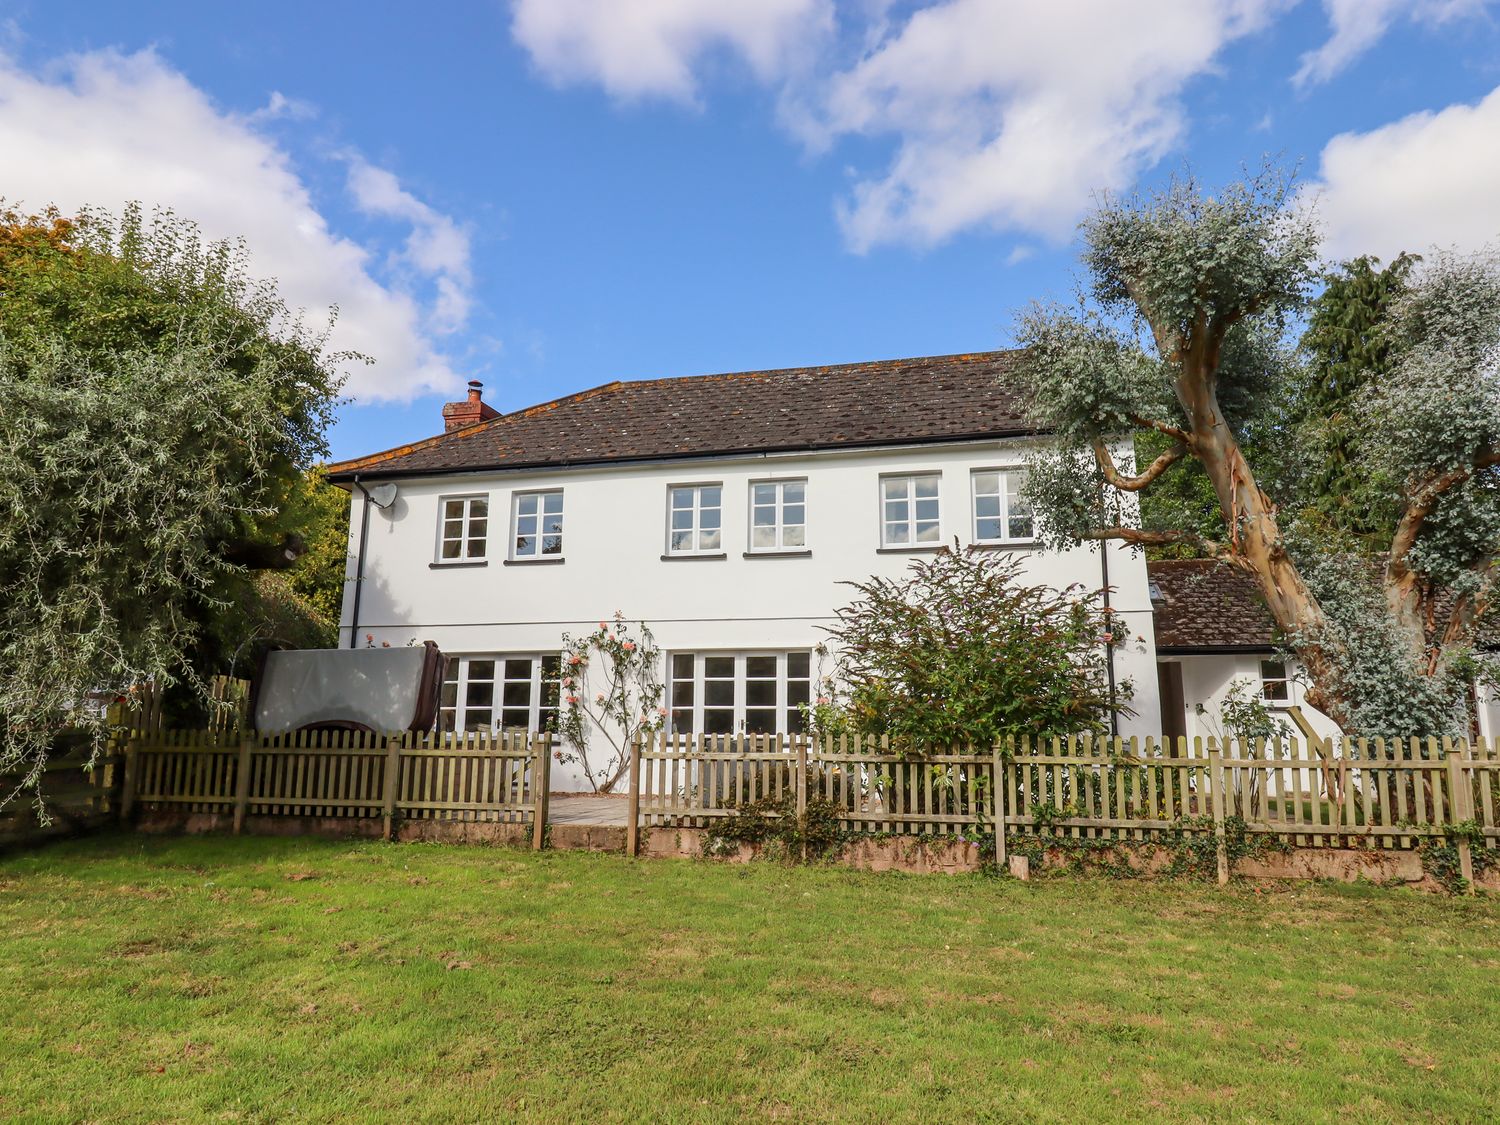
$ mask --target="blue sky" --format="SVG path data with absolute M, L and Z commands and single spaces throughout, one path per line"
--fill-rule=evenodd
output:
M 1076 222 L 1097 192 L 1152 184 L 1185 165 L 1215 183 L 1270 155 L 1297 163 L 1327 225 L 1330 257 L 1446 244 L 1470 250 L 1500 234 L 1500 6 L 1478 0 L 1183 0 L 833 4 L 830 0 L 540 0 L 445 5 L 21 2 L 0 5 L 0 195 L 31 208 L 141 201 L 172 206 L 214 235 L 245 235 L 257 269 L 278 277 L 294 303 L 343 309 L 335 343 L 371 353 L 374 365 L 353 367 L 332 452 L 348 457 L 431 434 L 463 379 L 481 378 L 494 405 L 508 410 L 606 381 L 984 349 L 1006 344 L 1014 313 L 1031 299 L 1067 296 L 1074 271 Z

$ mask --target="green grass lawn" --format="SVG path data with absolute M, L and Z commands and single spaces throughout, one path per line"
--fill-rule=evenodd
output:
M 1458 1121 L 1493 1119 L 1500 1094 L 1500 904 L 1368 887 L 1235 887 L 1061 879 L 1030 884 L 980 877 L 869 875 L 834 869 L 626 860 L 618 856 L 326 841 L 108 836 L 0 859 L 0 1118 L 37 1121 L 582 1120 L 736 1121 L 743 1118 L 938 1122 L 1067 1120 Z

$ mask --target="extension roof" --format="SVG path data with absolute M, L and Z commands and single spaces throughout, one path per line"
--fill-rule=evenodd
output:
M 1154 616 L 1157 652 L 1166 655 L 1249 652 L 1272 652 L 1276 647 L 1276 627 L 1253 578 L 1223 562 L 1196 559 L 1147 562 Z M 1475 645 L 1486 652 L 1500 650 L 1500 615 L 1490 613 L 1481 619 Z M 1437 612 L 1444 616 L 1452 605 L 1451 598 L 1438 598 Z
M 551 467 L 748 453 L 871 447 L 1022 435 L 1036 432 L 1026 423 L 1012 373 L 1018 351 L 998 351 L 825 366 L 611 383 L 387 451 L 330 465 L 329 477 L 336 482 L 383 477 L 425 475 L 491 469 Z
M 1192 652 L 1271 652 L 1275 646 L 1275 626 L 1253 578 L 1217 560 L 1187 560 L 1148 561 L 1147 569 L 1154 615 L 1157 653 L 1167 655 Z

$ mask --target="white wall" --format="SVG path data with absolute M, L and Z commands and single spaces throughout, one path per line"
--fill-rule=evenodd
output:
M 1273 654 L 1252 654 L 1197 655 L 1166 658 L 1180 661 L 1182 666 L 1185 724 L 1188 737 L 1224 737 L 1229 733 L 1224 725 L 1221 709 L 1222 703 L 1235 680 L 1248 681 L 1251 693 L 1258 694 L 1261 689 L 1261 660 L 1276 658 Z M 1288 662 L 1287 667 L 1291 678 L 1288 701 L 1280 706 L 1300 706 L 1304 716 L 1321 738 L 1338 738 L 1342 731 L 1326 715 L 1307 704 L 1305 677 L 1295 662 Z M 1288 726 L 1299 739 L 1303 737 L 1296 725 L 1287 719 Z
M 879 553 L 879 475 L 892 472 L 941 471 L 942 541 L 972 537 L 971 470 L 1021 466 L 1025 447 L 1013 440 L 872 451 L 774 455 L 538 472 L 469 473 L 399 482 L 399 496 L 390 510 L 372 510 L 357 633 L 394 645 L 433 639 L 448 655 L 556 651 L 563 632 L 585 630 L 617 611 L 650 624 L 663 651 L 807 649 L 823 640 L 834 609 L 852 599 L 844 580 L 899 574 L 921 553 Z M 1160 731 L 1151 612 L 1143 559 L 1128 548 L 1110 546 L 1112 602 L 1128 630 L 1130 642 L 1115 655 L 1119 677 L 1134 681 L 1137 716 L 1122 723 L 1124 734 Z M 747 557 L 750 481 L 806 477 L 808 557 Z M 668 485 L 722 481 L 725 560 L 665 560 Z M 512 492 L 557 487 L 565 492 L 564 559 L 562 564 L 505 563 Z M 460 569 L 435 568 L 440 496 L 488 493 L 492 515 L 487 565 Z M 1058 588 L 1075 582 L 1094 591 L 1101 585 L 1099 550 L 1089 546 L 1062 553 L 1027 551 L 1027 575 Z M 353 561 L 358 555 L 362 498 L 356 490 L 351 519 L 351 567 L 342 616 L 341 644 L 350 644 Z
M 1493 688 L 1480 684 L 1477 689 L 1477 710 L 1480 733 L 1483 738 L 1492 740 L 1500 737 L 1500 692 Z

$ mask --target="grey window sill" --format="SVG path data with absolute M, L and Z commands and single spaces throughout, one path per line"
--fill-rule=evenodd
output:
M 429 569 L 456 569 L 479 568 L 488 566 L 488 560 L 474 560 L 468 561 L 433 562 L 429 564 Z
M 541 557 L 539 558 L 509 559 L 503 560 L 503 565 L 510 566 L 555 565 L 563 564 L 566 560 L 562 557 Z
M 778 558 L 804 558 L 811 557 L 812 552 L 809 548 L 800 550 L 790 550 L 774 551 L 770 550 L 756 551 L 745 551 L 742 556 L 747 559 Z
M 949 545 L 945 544 L 929 545 L 893 546 L 877 548 L 876 554 L 896 554 L 929 553 L 943 550 Z
M 665 554 L 661 555 L 661 561 L 722 561 L 727 560 L 727 553 L 693 554 Z
M 1043 544 L 1037 541 L 995 542 L 978 542 L 971 544 L 975 549 L 993 551 L 1034 551 L 1043 549 Z

